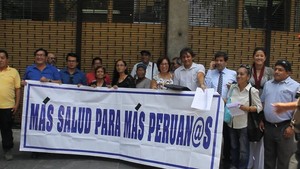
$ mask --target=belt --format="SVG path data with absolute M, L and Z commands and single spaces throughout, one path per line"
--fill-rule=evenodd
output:
M 279 122 L 277 123 L 273 123 L 266 121 L 264 122 L 267 124 L 274 127 L 280 127 L 285 125 L 290 124 L 291 121 L 290 120 L 286 120 L 286 121 Z

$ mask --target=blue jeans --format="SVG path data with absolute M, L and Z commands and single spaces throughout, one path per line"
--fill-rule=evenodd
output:
M 247 128 L 237 129 L 230 128 L 229 131 L 231 142 L 231 151 L 232 165 L 240 169 L 246 169 L 248 165 L 249 157 L 249 142 L 247 132 Z

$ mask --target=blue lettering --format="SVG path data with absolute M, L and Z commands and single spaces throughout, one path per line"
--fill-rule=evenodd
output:
M 98 108 L 96 110 L 96 117 L 95 130 L 95 134 L 98 134 L 98 128 L 101 127 L 102 114 L 102 110 Z
M 63 105 L 62 104 L 59 108 L 58 112 L 58 116 L 57 129 L 58 132 L 62 132 L 64 123 L 63 119 L 64 111 L 65 110 Z
M 71 113 L 71 107 L 69 106 L 67 106 L 67 110 L 65 115 L 64 126 L 64 132 L 70 132 L 71 124 L 71 119 L 70 121 Z M 76 108 L 73 108 L 73 111 L 75 109 L 76 111 Z
M 178 145 L 182 145 L 183 143 L 183 139 L 184 125 L 184 119 L 185 121 L 184 115 L 181 115 L 180 118 L 178 130 L 177 134 L 179 135 L 177 135 L 176 144 Z
M 163 114 L 161 113 L 157 113 L 156 129 L 155 136 L 155 142 L 160 142 L 161 140 L 161 133 L 160 128 L 162 127 L 160 127 L 163 120 L 162 117 L 163 119 Z
M 51 103 L 48 107 L 47 113 L 47 117 L 49 121 L 47 121 L 46 129 L 49 133 L 52 129 L 53 125 L 53 117 L 52 116 L 54 112 L 54 107 Z
M 155 113 L 153 113 L 151 112 L 149 116 L 150 120 L 149 118 L 149 126 L 148 139 L 146 140 L 151 141 L 151 135 L 155 130 Z
M 204 136 L 203 143 L 203 147 L 206 149 L 208 149 L 210 145 L 211 139 L 211 132 L 210 127 L 211 129 L 213 121 L 212 117 L 209 116 L 206 121 L 205 128 L 205 132 L 206 136 Z
M 170 144 L 172 144 L 172 146 L 175 142 L 176 135 L 177 129 L 178 115 L 173 115 L 172 113 L 171 117 L 171 121 L 170 136 Z
M 138 135 L 138 139 L 141 140 L 143 139 L 144 131 L 144 124 L 145 118 L 145 114 L 142 110 L 142 112 L 140 112 L 139 121 L 139 125 L 140 127 Z
M 104 109 L 103 114 L 102 127 L 101 131 L 101 135 L 107 135 L 107 109 Z
M 86 108 L 86 114 L 85 112 L 86 117 L 85 118 L 85 122 L 84 133 L 90 133 L 91 125 L 91 109 L 90 108 Z M 74 119 L 73 120 L 74 122 Z
M 31 107 L 30 122 L 29 129 L 32 130 L 37 130 L 38 126 L 38 116 L 39 108 L 40 104 L 33 104 L 32 102 Z
M 190 140 L 192 133 L 193 127 L 193 123 L 194 117 L 192 116 L 187 116 L 186 125 L 185 131 L 185 135 L 183 145 L 190 146 Z
M 170 115 L 168 114 L 164 114 L 163 129 L 162 139 L 162 143 L 168 143 L 169 135 L 170 118 Z

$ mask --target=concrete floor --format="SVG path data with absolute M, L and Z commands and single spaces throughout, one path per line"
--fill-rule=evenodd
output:
M 20 136 L 20 129 L 14 129 L 14 140 L 15 146 L 13 150 L 14 160 L 10 161 L 6 161 L 4 158 L 2 149 L 0 152 L 0 169 L 153 169 L 154 167 L 145 166 L 124 161 L 105 158 L 85 156 L 73 155 L 55 154 L 51 154 L 45 153 L 39 154 L 38 158 L 31 158 L 31 153 L 27 152 L 19 152 Z

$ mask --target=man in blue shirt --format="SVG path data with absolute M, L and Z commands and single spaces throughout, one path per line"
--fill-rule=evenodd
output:
M 23 78 L 22 83 L 23 85 L 27 83 L 23 80 L 34 80 L 44 82 L 48 82 L 61 83 L 59 73 L 56 67 L 52 66 L 47 64 L 47 57 L 48 53 L 47 50 L 43 49 L 44 48 L 39 48 L 34 52 L 35 60 L 35 64 L 32 65 L 27 67 Z
M 78 56 L 74 53 L 68 53 L 66 57 L 67 67 L 61 70 L 60 72 L 61 80 L 63 84 L 70 84 L 83 85 L 87 85 L 87 82 L 85 74 L 77 68 L 78 63 L 79 65 L 79 60 Z
M 228 55 L 224 52 L 218 51 L 220 52 L 215 53 L 214 59 L 210 64 L 209 70 L 207 72 L 205 79 L 205 81 L 207 88 L 213 88 L 220 94 L 223 99 L 226 99 L 227 95 L 228 89 L 227 85 L 232 83 L 236 81 L 236 71 L 231 70 L 226 68 L 227 63 L 228 59 Z M 223 150 L 222 152 L 224 157 L 223 162 L 224 168 L 229 168 L 230 162 L 230 144 L 229 129 L 228 125 L 224 122 L 223 127 L 223 142 L 224 142 L 223 146 Z M 219 80 L 223 80 L 220 83 Z
M 263 92 L 261 96 L 261 100 L 264 104 L 265 123 L 260 125 L 260 129 L 264 129 L 264 142 L 265 152 L 264 169 L 272 169 L 276 168 L 276 163 L 278 168 L 288 168 L 291 155 L 296 151 L 296 145 L 294 141 L 294 130 L 291 123 L 291 120 L 293 116 L 293 111 L 291 110 L 281 114 L 276 114 L 274 108 L 272 104 L 279 102 L 291 102 L 296 100 L 295 96 L 300 86 L 299 83 L 294 80 L 290 77 L 291 70 L 291 65 L 288 61 L 284 60 L 280 60 L 275 63 L 274 79 L 267 82 L 265 84 Z

